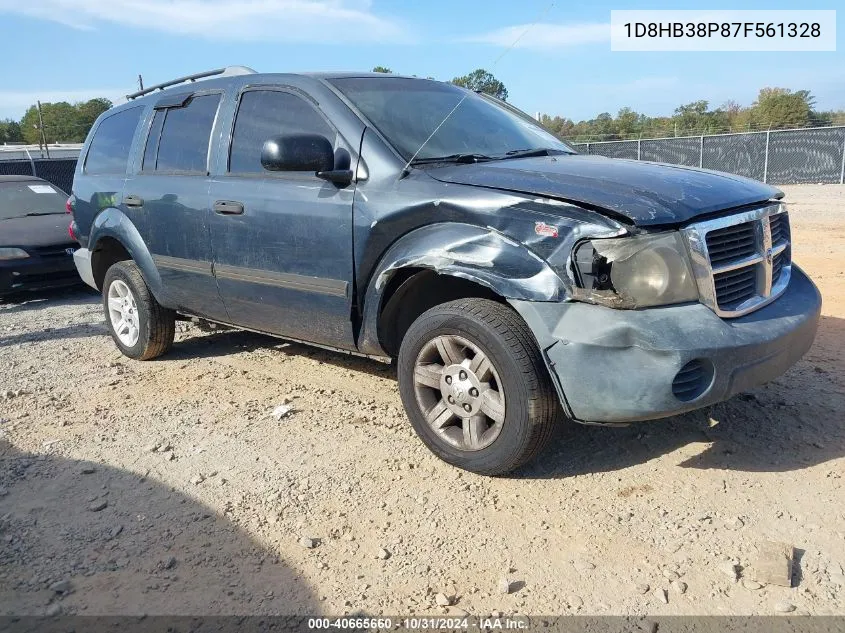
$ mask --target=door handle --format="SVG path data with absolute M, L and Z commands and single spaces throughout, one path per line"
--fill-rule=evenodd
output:
M 123 198 L 123 202 L 125 206 L 132 208 L 138 208 L 142 207 L 144 203 L 143 199 L 139 196 L 135 195 L 128 195 Z
M 215 213 L 226 215 L 239 215 L 244 213 L 244 207 L 243 203 L 235 201 L 219 200 L 214 203 L 213 208 Z

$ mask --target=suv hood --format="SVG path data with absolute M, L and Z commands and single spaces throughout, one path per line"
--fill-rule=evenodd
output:
M 426 170 L 430 176 L 442 182 L 492 188 L 553 198 L 586 206 L 629 221 L 641 226 L 684 223 L 700 215 L 782 197 L 780 190 L 754 180 L 719 172 L 671 165 L 584 155 L 562 155 L 558 156 L 505 160 L 444 167 Z

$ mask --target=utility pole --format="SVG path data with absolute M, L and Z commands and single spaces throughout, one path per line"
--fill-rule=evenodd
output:
M 144 90 L 143 79 L 141 74 L 139 74 L 138 77 L 138 82 L 140 91 L 142 91 Z
M 37 100 L 37 109 L 39 121 L 40 137 L 47 155 L 48 160 L 50 157 L 44 127 L 42 114 L 42 110 L 40 100 Z

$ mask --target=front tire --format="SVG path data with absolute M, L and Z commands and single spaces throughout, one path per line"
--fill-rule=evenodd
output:
M 454 301 L 437 306 L 424 313 L 411 325 L 401 344 L 398 362 L 399 387 L 404 406 L 415 431 L 430 450 L 446 462 L 466 470 L 485 475 L 504 475 L 532 460 L 548 443 L 558 416 L 559 408 L 552 384 L 533 336 L 524 321 L 510 307 L 485 299 L 472 298 Z
M 123 354 L 136 360 L 150 360 L 167 352 L 172 346 L 175 334 L 175 312 L 161 306 L 153 296 L 142 276 L 137 264 L 130 260 L 117 262 L 107 270 L 104 280 L 102 294 L 107 326 L 115 343 Z

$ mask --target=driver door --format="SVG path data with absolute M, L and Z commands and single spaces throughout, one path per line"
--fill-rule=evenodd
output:
M 352 251 L 352 210 L 354 183 L 344 188 L 316 177 L 314 172 L 269 172 L 260 165 L 263 142 L 277 135 L 295 133 L 323 134 L 337 150 L 352 150 L 316 106 L 295 90 L 264 86 L 243 90 L 238 101 L 226 169 L 213 177 L 210 188 L 212 209 L 210 227 L 214 271 L 222 299 L 233 324 L 251 329 L 346 349 L 355 349 L 351 320 L 353 270 Z

